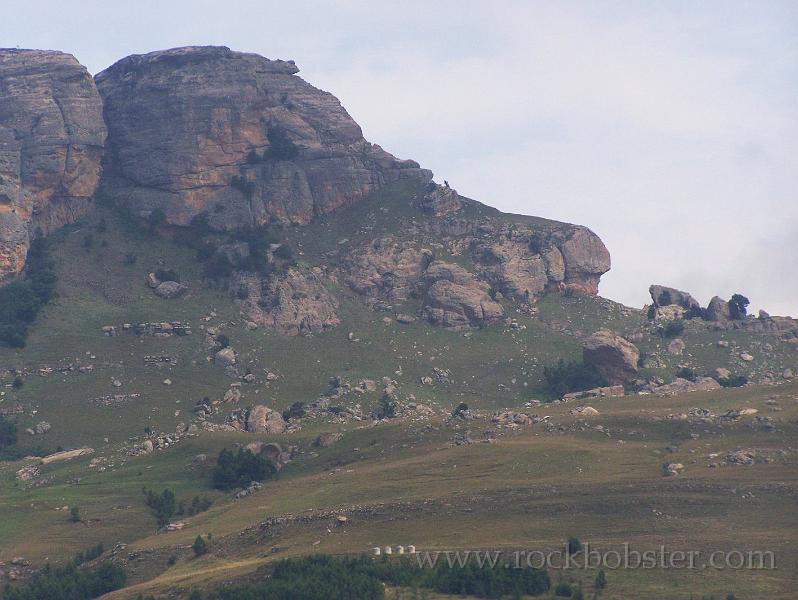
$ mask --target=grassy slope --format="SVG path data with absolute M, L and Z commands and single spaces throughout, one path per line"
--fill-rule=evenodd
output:
M 281 379 L 244 386 L 242 405 L 262 402 L 282 409 L 295 401 L 312 401 L 327 389 L 329 377 L 339 374 L 351 382 L 388 376 L 398 380 L 400 393 L 447 410 L 462 401 L 484 409 L 518 406 L 531 397 L 541 397 L 542 367 L 561 357 L 578 357 L 581 337 L 605 326 L 628 334 L 646 327 L 640 313 L 598 298 L 548 296 L 539 301 L 539 319 L 507 311 L 527 329 L 514 331 L 499 325 L 465 335 L 420 325 L 383 325 L 383 314 L 368 311 L 361 300 L 340 287 L 342 324 L 336 331 L 310 337 L 283 338 L 264 330 L 248 331 L 226 293 L 202 286 L 193 253 L 162 238 L 132 233 L 105 208 L 82 225 L 66 229 L 54 241 L 60 272 L 59 300 L 44 311 L 23 351 L 0 349 L 0 365 L 23 367 L 33 372 L 19 392 L 6 387 L 0 407 L 20 402 L 27 410 L 19 419 L 23 428 L 44 418 L 54 429 L 36 440 L 50 447 L 91 445 L 111 462 L 105 473 L 89 471 L 87 458 L 42 468 L 49 485 L 25 490 L 13 477 L 22 463 L 0 464 L 0 513 L 14 517 L 0 519 L 0 561 L 15 556 L 59 559 L 95 543 L 133 542 L 146 558 L 131 563 L 135 581 L 145 581 L 167 567 L 166 558 L 200 533 L 212 532 L 219 541 L 211 555 L 199 561 L 181 560 L 142 589 L 163 590 L 196 578 L 217 580 L 252 571 L 275 557 L 314 551 L 354 552 L 389 543 L 414 543 L 423 548 L 488 547 L 521 548 L 555 546 L 571 533 L 596 542 L 652 546 L 663 540 L 681 547 L 723 547 L 744 542 L 756 547 L 778 545 L 794 574 L 797 560 L 783 541 L 796 535 L 794 457 L 751 468 L 706 469 L 706 453 L 743 445 L 787 447 L 795 440 L 795 387 L 734 390 L 666 399 L 635 397 L 600 401 L 601 423 L 617 433 L 611 439 L 595 431 L 547 434 L 537 427 L 494 444 L 450 448 L 451 429 L 422 431 L 420 425 L 398 424 L 349 431 L 343 442 L 314 456 L 309 443 L 318 432 L 339 426 L 311 425 L 289 438 L 306 452 L 261 493 L 238 502 L 208 489 L 207 474 L 187 467 L 193 455 L 254 438 L 235 434 L 206 434 L 152 456 L 127 460 L 119 451 L 146 426 L 171 431 L 199 397 L 221 398 L 232 381 L 209 362 L 201 325 L 220 326 L 255 374 L 274 371 Z M 307 265 L 319 264 L 330 249 L 341 250 L 424 219 L 402 202 L 409 190 L 393 190 L 333 219 L 288 231 Z M 749 374 L 796 364 L 795 350 L 761 336 L 695 329 L 685 333 L 688 355 L 673 358 L 662 352 L 662 342 L 649 337 L 639 344 L 644 352 L 659 349 L 669 366 L 656 372 L 668 378 L 681 363 L 705 370 L 724 365 Z M 734 590 L 742 599 L 757 590 L 788 599 L 789 569 L 759 574 L 630 572 L 615 575 L 609 597 L 662 597 Z M 777 434 L 765 434 L 740 426 L 690 439 L 685 424 L 650 422 L 648 417 L 695 405 L 719 409 L 753 403 L 764 410 L 765 397 L 788 394 L 778 418 L 792 422 Z M 269 515 L 354 504 L 417 502 L 432 499 L 429 509 L 404 507 L 353 521 L 343 532 L 317 524 L 289 527 L 267 539 L 234 544 L 235 534 Z M 202 490 L 218 500 L 208 513 L 191 519 L 186 531 L 154 536 L 154 521 L 141 502 L 140 486 L 170 487 L 185 500 Z M 176 319 L 193 323 L 192 337 L 161 339 L 124 333 L 111 339 L 100 334 L 102 325 Z M 160 266 L 177 269 L 191 290 L 183 299 L 164 301 L 144 286 L 144 274 Z M 661 478 L 664 447 L 678 442 L 680 453 L 666 457 L 689 465 L 686 475 L 675 480 Z M 93 373 L 35 375 L 38 367 L 67 362 L 96 365 Z M 108 394 L 136 392 L 142 398 L 120 407 L 95 407 L 87 399 Z M 452 370 L 451 385 L 420 386 L 419 379 L 435 367 Z M 145 365 L 144 355 L 167 354 L 179 359 L 176 368 Z M 88 523 L 72 525 L 58 508 L 78 504 Z M 549 406 L 545 412 L 568 424 L 564 406 Z M 745 349 L 758 359 L 750 366 L 733 358 Z M 94 231 L 95 248 L 87 253 L 82 242 L 86 231 Z M 369 407 L 376 395 L 345 399 Z M 477 439 L 488 423 L 469 426 Z M 136 265 L 124 265 L 128 252 L 137 253 Z M 719 338 L 731 341 L 730 350 L 716 347 Z M 742 489 L 755 490 L 754 498 L 742 500 Z M 470 216 L 489 209 L 468 205 Z M 100 218 L 107 222 L 106 232 L 95 231 Z M 413 312 L 412 302 L 397 311 Z M 272 556 L 271 546 L 286 548 Z M 346 339 L 351 330 L 359 343 Z

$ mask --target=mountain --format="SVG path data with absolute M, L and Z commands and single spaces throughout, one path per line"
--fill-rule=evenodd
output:
M 92 79 L 70 55 L 46 51 L 0 50 L 0 244 L 4 276 L 0 305 L 0 515 L 0 574 L 0 583 L 25 589 L 35 573 L 59 578 L 57 567 L 75 558 L 81 574 L 108 560 L 128 572 L 127 585 L 106 598 L 186 597 L 198 587 L 206 594 L 233 581 L 261 581 L 280 559 L 318 553 L 356 555 L 378 548 L 556 550 L 571 536 L 610 548 L 658 549 L 666 538 L 706 553 L 752 540 L 778 554 L 779 570 L 716 571 L 607 569 L 608 594 L 616 598 L 722 596 L 792 598 L 798 555 L 784 532 L 794 520 L 798 423 L 798 323 L 793 319 L 747 314 L 742 295 L 701 307 L 689 293 L 661 285 L 651 286 L 652 306 L 632 309 L 597 295 L 611 258 L 601 239 L 585 226 L 504 213 L 464 196 L 413 161 L 397 159 L 369 141 L 335 98 L 301 80 L 294 64 L 215 47 L 188 47 L 126 57 Z M 230 466 L 241 449 L 269 462 L 280 475 L 253 485 Z M 563 583 L 600 596 L 592 569 L 549 573 L 552 588 Z M 407 578 L 376 586 L 387 598 L 416 597 Z M 193 555 L 198 536 L 208 552 Z

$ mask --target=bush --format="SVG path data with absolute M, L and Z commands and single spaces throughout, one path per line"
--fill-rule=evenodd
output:
M 249 200 L 253 198 L 256 188 L 256 184 L 248 180 L 242 175 L 232 177 L 231 182 L 231 186 L 237 189 Z
M 565 581 L 560 581 L 555 588 L 554 592 L 555 596 L 562 597 L 571 597 L 573 593 L 573 588 L 571 584 Z
M 34 322 L 41 309 L 54 298 L 56 281 L 55 264 L 49 253 L 49 247 L 43 238 L 36 238 L 28 250 L 24 280 L 15 281 L 0 289 L 0 343 L 13 347 L 24 347 L 28 332 L 29 325 Z
M 166 224 L 167 220 L 167 217 L 163 209 L 159 208 L 154 208 L 149 214 L 146 219 L 149 233 L 153 234 L 156 233 L 158 228 Z
M 205 541 L 199 534 L 192 545 L 192 548 L 196 557 L 202 556 L 208 552 L 208 545 L 206 541 Z
M 294 252 L 290 245 L 283 243 L 273 251 L 273 256 L 281 260 L 292 263 L 295 262 L 295 257 Z
M 269 147 L 264 154 L 264 159 L 281 160 L 291 160 L 295 158 L 299 155 L 299 148 L 290 139 L 284 129 L 275 127 L 268 130 L 267 135 L 269 142 Z
M 15 446 L 17 442 L 17 425 L 13 422 L 9 420 L 4 416 L 0 414 L 0 450 L 8 447 Z
M 463 402 L 461 402 L 452 412 L 452 416 L 455 417 L 459 416 L 462 413 L 469 410 L 469 407 L 467 403 Z
M 748 378 L 743 375 L 734 375 L 727 377 L 718 379 L 718 383 L 722 386 L 727 388 L 736 387 L 742 387 L 748 383 Z
M 698 378 L 695 372 L 692 368 L 686 367 L 680 367 L 675 373 L 675 377 L 685 379 L 694 382 Z
M 603 570 L 599 570 L 594 582 L 594 587 L 599 590 L 603 590 L 607 585 L 607 581 L 605 572 Z
M 289 409 L 285 410 L 282 414 L 283 417 L 286 421 L 292 418 L 300 418 L 305 415 L 304 404 L 301 402 L 294 402 Z
M 163 527 L 170 523 L 171 519 L 175 512 L 176 508 L 176 502 L 174 493 L 169 488 L 165 489 L 159 494 L 151 490 L 144 488 L 142 490 L 145 496 L 145 504 L 150 508 L 157 520 L 159 527 Z
M 69 520 L 72 522 L 81 522 L 80 512 L 79 511 L 79 507 L 75 506 L 71 506 L 73 507 L 70 507 L 70 516 Z
M 746 297 L 741 294 L 737 293 L 730 298 L 729 303 L 730 318 L 736 320 L 741 320 L 745 318 L 747 314 L 747 308 L 750 302 Z
M 13 587 L 7 586 L 2 596 L 4 600 L 89 600 L 122 588 L 126 582 L 126 574 L 123 568 L 110 562 L 104 562 L 98 566 L 90 569 L 79 569 L 78 565 L 85 561 L 85 557 L 79 556 L 64 567 L 54 568 L 47 566 L 24 584 Z
M 592 365 L 588 365 L 582 362 L 572 361 L 566 362 L 561 358 L 555 366 L 544 368 L 544 376 L 549 392 L 558 398 L 569 392 L 586 390 L 607 385 L 607 381 Z
M 682 334 L 685 328 L 683 320 L 679 319 L 675 319 L 665 323 L 665 324 L 659 326 L 659 332 L 662 337 L 669 338 L 674 338 Z
M 577 537 L 571 536 L 567 542 L 567 550 L 569 555 L 575 555 L 583 551 L 583 546 L 581 542 Z
M 215 346 L 216 351 L 226 348 L 230 346 L 230 340 L 228 336 L 224 334 L 220 334 L 215 337 L 216 347 Z
M 228 490 L 240 487 L 245 487 L 254 481 L 261 481 L 273 478 L 277 473 L 276 467 L 262 456 L 253 454 L 250 450 L 240 448 L 236 454 L 229 450 L 225 449 L 220 452 L 213 475 L 213 487 L 222 490 Z

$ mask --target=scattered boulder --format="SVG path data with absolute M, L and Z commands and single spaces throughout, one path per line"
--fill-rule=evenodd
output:
M 328 447 L 333 445 L 339 441 L 343 438 L 343 433 L 327 433 L 319 435 L 314 441 L 314 445 L 321 447 Z
M 655 307 L 661 307 L 673 305 L 677 305 L 685 309 L 700 309 L 700 303 L 688 293 L 674 288 L 658 285 L 651 285 L 649 291 Z
M 217 366 L 226 367 L 231 366 L 236 364 L 237 359 L 235 351 L 231 347 L 227 347 L 220 350 L 216 353 L 214 357 L 214 361 Z
M 751 354 L 747 353 L 743 353 L 741 354 L 740 355 L 740 359 L 746 362 L 750 362 L 754 361 L 754 358 Z
M 164 281 L 157 286 L 154 290 L 154 293 L 160 297 L 166 299 L 170 299 L 178 297 L 184 293 L 188 288 L 183 284 L 173 281 Z
M 680 338 L 676 338 L 671 340 L 667 348 L 668 353 L 672 355 L 681 355 L 684 351 L 686 346 L 684 341 Z
M 667 395 L 676 395 L 684 393 L 688 393 L 698 391 L 708 391 L 720 389 L 721 385 L 714 379 L 709 377 L 698 377 L 694 382 L 683 378 L 676 378 L 672 383 L 658 386 L 651 386 L 650 391 L 655 394 L 664 396 Z
M 600 387 L 587 390 L 569 393 L 564 395 L 562 399 L 566 401 L 590 398 L 615 397 L 620 397 L 625 395 L 625 390 L 623 385 L 616 385 L 614 386 Z
M 586 364 L 594 366 L 610 384 L 617 385 L 625 383 L 634 379 L 637 373 L 640 354 L 636 346 L 612 331 L 606 330 L 601 330 L 588 337 L 583 346 L 583 359 Z
M 593 417 L 599 415 L 599 411 L 594 408 L 590 406 L 582 406 L 574 408 L 570 412 L 571 416 L 572 415 L 584 417 Z
M 89 447 L 84 447 L 78 449 L 62 451 L 51 454 L 41 458 L 40 461 L 41 464 L 48 464 L 65 460 L 68 460 L 94 453 L 94 449 Z
M 267 433 L 271 434 L 284 432 L 286 428 L 286 423 L 280 413 L 264 405 L 256 405 L 247 412 L 245 423 L 245 430 L 252 433 Z
M 663 464 L 663 474 L 666 476 L 676 476 L 683 472 L 685 467 L 682 463 L 672 462 Z
M 720 367 L 715 369 L 713 373 L 715 377 L 714 378 L 718 380 L 731 378 L 731 371 L 726 368 Z

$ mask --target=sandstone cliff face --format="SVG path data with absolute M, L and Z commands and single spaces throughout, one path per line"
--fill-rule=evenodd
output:
M 333 95 L 317 89 L 296 76 L 298 69 L 293 63 L 233 51 L 224 47 L 187 47 L 126 57 L 95 77 L 103 102 L 109 133 L 105 183 L 114 196 L 124 198 L 133 210 L 145 213 L 160 207 L 172 224 L 187 224 L 193 216 L 205 211 L 216 228 L 231 229 L 276 219 L 305 224 L 314 217 L 353 203 L 381 185 L 407 177 L 431 180 L 431 174 L 412 161 L 401 161 L 364 139 L 361 130 Z
M 19 273 L 23 269 L 31 236 L 39 229 L 45 234 L 74 220 L 85 213 L 98 184 L 101 158 L 106 137 L 100 98 L 91 77 L 72 55 L 51 51 L 1 49 L 0 54 L 0 281 Z

